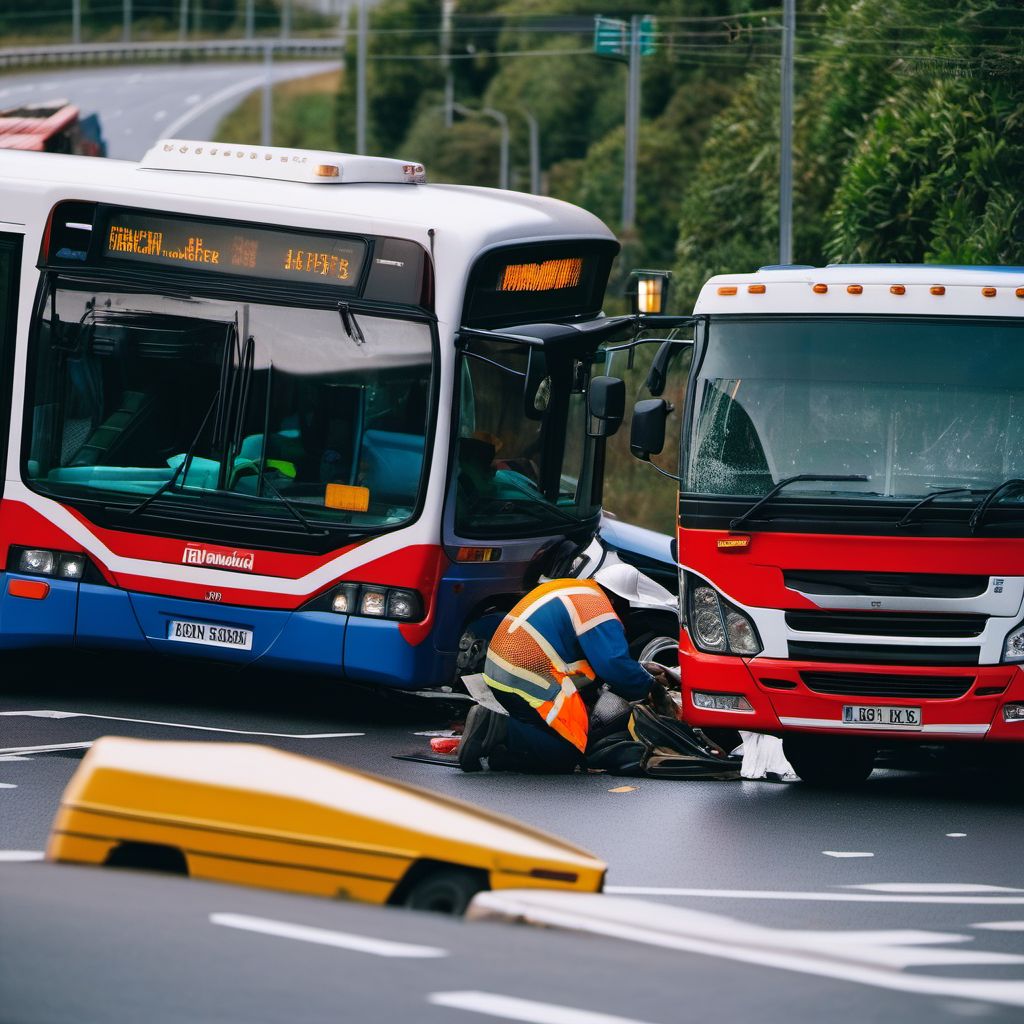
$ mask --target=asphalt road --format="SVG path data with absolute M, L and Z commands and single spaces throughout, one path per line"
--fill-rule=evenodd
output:
M 195 666 L 79 655 L 65 658 L 6 657 L 0 692 L 0 848 L 0 859 L 39 856 L 63 787 L 76 767 L 84 744 L 102 735 L 266 743 L 413 782 L 520 818 L 586 847 L 609 863 L 608 895 L 640 930 L 662 913 L 677 913 L 683 941 L 653 937 L 641 943 L 508 925 L 465 923 L 178 880 L 29 863 L 0 864 L 0 913 L 10 950 L 0 949 L 0 994 L 13 998 L 17 1022 L 67 1020 L 72 1003 L 82 1020 L 138 1018 L 138 992 L 154 993 L 146 1013 L 157 1021 L 189 1019 L 262 1020 L 303 1019 L 403 1020 L 517 1019 L 612 1024 L 477 999 L 473 1011 L 428 1002 L 436 992 L 482 992 L 654 1023 L 710 1016 L 770 1022 L 799 1019 L 922 1020 L 953 1015 L 1019 1019 L 1024 1000 L 1024 888 L 1017 850 L 1024 820 L 1018 774 L 978 771 L 953 762 L 927 773 L 879 772 L 858 792 L 831 796 L 794 784 L 616 779 L 598 774 L 558 777 L 462 773 L 450 768 L 396 760 L 394 754 L 427 751 L 427 732 L 448 728 L 465 706 L 445 699 L 366 697 L 333 682 L 196 671 Z M 448 959 L 388 959 L 209 923 L 218 912 L 444 947 Z M 306 740 L 305 734 L 361 732 L 358 736 Z M 57 976 L 34 964 L 62 965 Z
M 156 140 L 167 137 L 211 139 L 220 121 L 249 93 L 262 87 L 265 75 L 261 64 L 239 62 L 227 64 L 148 65 L 135 67 L 119 65 L 97 69 L 47 70 L 0 76 L 0 108 L 64 98 L 78 106 L 84 114 L 98 113 L 111 158 L 138 160 Z M 281 61 L 271 67 L 274 82 L 313 75 L 338 68 L 337 62 Z

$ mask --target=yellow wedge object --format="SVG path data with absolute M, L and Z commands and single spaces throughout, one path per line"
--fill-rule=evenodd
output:
M 451 892 L 436 907 L 438 878 L 459 889 L 555 888 L 594 892 L 602 889 L 606 865 L 583 850 L 505 817 L 412 786 L 275 749 L 251 744 L 147 741 L 106 736 L 93 745 L 66 788 L 50 836 L 46 858 L 66 862 L 160 868 L 187 873 L 191 877 L 379 903 L 394 902 L 447 910 Z

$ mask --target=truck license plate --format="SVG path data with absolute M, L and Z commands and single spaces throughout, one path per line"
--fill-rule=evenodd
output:
M 922 725 L 921 707 L 844 705 L 842 723 L 848 725 L 897 727 L 919 729 Z
M 168 624 L 168 639 L 172 641 L 245 650 L 252 650 L 253 631 L 245 628 L 216 625 L 185 620 L 171 620 Z

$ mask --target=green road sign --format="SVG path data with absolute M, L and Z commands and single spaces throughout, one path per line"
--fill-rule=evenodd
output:
M 646 15 L 641 19 L 639 28 L 640 44 L 640 52 L 641 56 L 647 56 L 655 54 L 657 45 L 657 20 L 654 16 Z
M 614 59 L 627 60 L 629 48 L 629 26 L 625 20 L 604 17 L 597 14 L 594 24 L 594 53 L 598 56 L 606 57 Z

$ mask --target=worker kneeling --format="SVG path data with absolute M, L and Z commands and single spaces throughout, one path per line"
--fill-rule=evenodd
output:
M 627 731 L 634 703 L 651 697 L 660 711 L 673 708 L 663 683 L 667 677 L 658 665 L 643 666 L 630 655 L 621 616 L 628 611 L 630 598 L 636 596 L 640 575 L 634 567 L 620 563 L 600 568 L 592 579 L 564 578 L 542 583 L 522 599 L 498 626 L 487 651 L 483 677 L 492 693 L 508 714 L 502 715 L 478 705 L 470 710 L 457 755 L 463 771 L 479 771 L 484 757 L 491 771 L 571 772 L 580 764 L 622 772 L 639 771 L 642 745 L 631 741 Z

